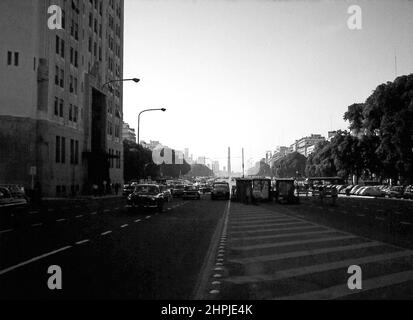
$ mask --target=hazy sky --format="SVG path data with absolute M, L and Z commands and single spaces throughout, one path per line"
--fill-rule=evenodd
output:
M 166 107 L 166 112 L 148 112 L 142 115 L 140 128 L 141 140 L 158 140 L 174 149 L 183 150 L 186 146 L 194 156 L 206 156 L 220 161 L 221 169 L 226 163 L 227 147 L 231 145 L 233 170 L 241 169 L 241 148 L 245 147 L 245 158 L 263 158 L 266 150 L 273 150 L 279 145 L 289 145 L 299 138 L 316 132 L 327 136 L 327 131 L 348 128 L 342 117 L 350 103 L 364 102 L 378 84 L 395 79 L 395 51 L 397 55 L 397 75 L 413 73 L 413 1 L 338 1 L 214 0 L 125 0 L 125 30 L 124 77 L 140 77 L 140 84 L 124 83 L 124 120 L 136 129 L 138 112 L 147 108 Z M 346 24 L 350 15 L 346 10 L 354 3 L 362 8 L 362 30 L 350 30 Z

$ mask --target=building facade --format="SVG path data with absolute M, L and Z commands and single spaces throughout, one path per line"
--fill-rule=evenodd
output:
M 123 78 L 123 0 L 28 0 L 24 1 L 2 0 L 0 5 L 0 111 L 0 183 L 17 183 L 29 188 L 33 187 L 40 188 L 44 196 L 65 196 L 91 192 L 93 183 L 99 186 L 112 183 L 123 183 L 122 142 L 122 82 L 103 85 L 109 81 Z M 62 12 L 61 29 L 49 29 L 48 22 L 50 15 L 47 9 L 56 4 Z
M 127 140 L 136 143 L 136 134 L 135 129 L 130 127 L 128 123 L 123 122 L 122 135 L 123 140 Z
M 293 152 L 297 152 L 305 156 L 306 158 L 314 149 L 313 145 L 314 146 L 320 142 L 325 141 L 325 138 L 319 134 L 311 134 L 310 136 L 301 138 L 301 139 L 295 141 L 290 147 L 290 151 Z

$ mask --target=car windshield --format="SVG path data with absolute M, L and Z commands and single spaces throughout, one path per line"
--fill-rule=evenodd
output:
M 143 185 L 139 186 L 139 185 L 135 187 L 135 192 L 139 193 L 148 194 L 155 194 L 159 192 L 159 188 L 157 186 Z

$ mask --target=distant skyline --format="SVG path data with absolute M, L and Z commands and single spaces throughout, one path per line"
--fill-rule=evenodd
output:
M 205 156 L 219 161 L 221 166 L 226 165 L 227 147 L 231 146 L 233 171 L 241 171 L 241 148 L 245 148 L 245 160 L 252 158 L 256 161 L 264 157 L 267 150 L 273 150 L 280 145 L 290 146 L 296 139 L 315 133 L 327 136 L 327 131 L 348 128 L 342 117 L 350 104 L 364 101 L 379 84 L 395 79 L 395 52 L 397 56 L 397 76 L 413 73 L 413 1 L 254 1 L 125 0 L 124 76 L 141 78 L 140 84 L 124 83 L 124 118 L 133 128 L 137 128 L 137 115 L 142 109 L 165 107 L 167 112 L 151 112 L 141 115 L 140 140 L 158 140 L 169 147 L 180 150 L 189 148 L 194 157 Z M 348 7 L 355 4 L 362 8 L 362 30 L 351 30 L 347 27 Z

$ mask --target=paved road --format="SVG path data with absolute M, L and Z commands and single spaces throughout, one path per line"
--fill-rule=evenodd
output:
M 125 210 L 123 200 L 114 200 L 96 203 L 83 202 L 34 210 L 19 213 L 19 218 L 0 225 L 0 298 L 92 299 L 96 298 L 131 299 L 190 299 L 199 280 L 199 276 L 212 235 L 225 208 L 225 202 L 212 202 L 206 199 L 189 201 L 175 199 L 167 205 L 164 213 L 159 214 L 143 213 L 139 214 L 129 213 Z M 49 290 L 46 284 L 50 275 L 46 272 L 51 265 L 61 266 L 63 290 Z
M 408 249 L 378 241 L 311 221 L 305 214 L 305 210 L 310 208 L 310 203 L 290 207 L 271 204 L 264 206 L 248 206 L 237 203 L 231 203 L 226 236 L 224 267 L 220 272 L 220 288 L 212 294 L 213 290 L 206 297 L 218 299 L 396 299 L 413 298 L 413 251 Z M 359 265 L 362 270 L 362 290 L 350 290 L 346 284 L 350 276 L 347 272 L 350 265 Z

